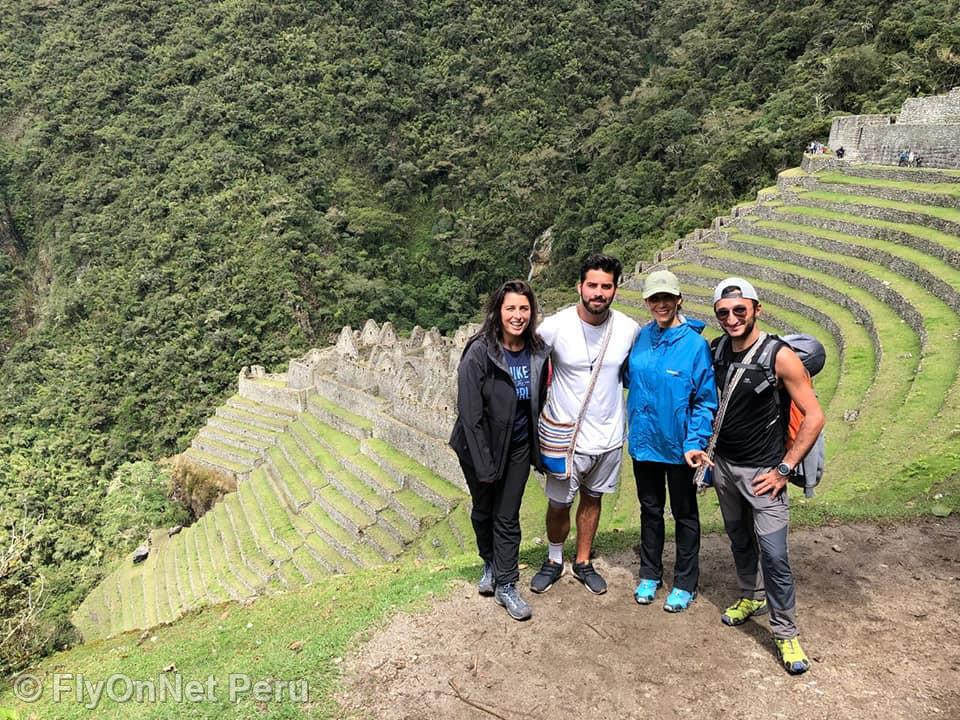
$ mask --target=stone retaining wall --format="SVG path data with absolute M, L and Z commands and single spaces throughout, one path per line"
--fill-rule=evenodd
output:
M 904 103 L 899 116 L 879 115 L 848 116 L 833 119 L 828 145 L 834 150 L 843 145 L 848 160 L 861 162 L 897 165 L 901 150 L 910 150 L 923 161 L 924 166 L 946 168 L 960 168 L 960 88 L 954 88 L 946 95 L 907 99 Z

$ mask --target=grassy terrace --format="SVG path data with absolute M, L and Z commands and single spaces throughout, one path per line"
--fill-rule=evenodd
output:
M 850 248 L 865 248 L 879 251 L 913 264 L 951 286 L 956 290 L 960 290 L 960 270 L 945 262 L 913 248 L 881 240 L 857 236 L 834 231 L 812 228 L 804 225 L 782 221 L 756 220 L 750 226 L 758 230 L 769 229 L 830 241 L 840 246 L 846 246 Z M 846 254 L 841 247 L 840 252 Z M 902 276 L 894 275 L 895 279 Z
M 332 414 L 351 425 L 364 430 L 372 430 L 373 424 L 371 420 L 362 416 L 352 412 L 319 395 L 314 394 L 310 396 L 309 401 L 310 405 Z
M 957 182 L 960 182 L 960 170 L 937 168 L 892 167 L 887 165 L 864 164 L 858 166 L 865 169 L 883 172 L 903 172 L 920 174 L 923 173 L 933 173 L 947 177 L 957 178 Z
M 788 217 L 796 216 L 822 219 L 857 226 L 861 226 L 867 229 L 885 230 L 895 233 L 900 233 L 918 238 L 952 251 L 960 251 L 960 237 L 931 228 L 909 223 L 900 223 L 875 219 L 816 207 L 786 205 L 778 204 L 770 207 L 778 214 Z M 889 245 L 886 250 L 891 251 Z
M 960 210 L 885 199 L 880 198 L 816 190 L 808 191 L 801 188 L 794 188 L 799 198 L 817 202 L 835 203 L 843 205 L 876 207 L 906 213 L 913 213 L 920 216 L 926 216 L 960 224 Z
M 870 178 L 844 174 L 836 172 L 825 171 L 816 174 L 817 179 L 821 182 L 825 183 L 851 185 L 853 190 L 858 186 L 889 188 L 930 194 L 946 195 L 960 199 L 960 184 L 953 182 L 936 183 L 924 182 L 914 182 L 890 179 Z

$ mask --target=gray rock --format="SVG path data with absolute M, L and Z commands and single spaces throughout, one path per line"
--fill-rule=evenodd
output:
M 180 533 L 183 529 L 183 525 L 176 525 L 168 529 L 168 537 L 171 537 Z
M 138 564 L 146 560 L 150 552 L 150 547 L 146 544 L 142 544 L 134 550 L 132 559 L 134 564 Z

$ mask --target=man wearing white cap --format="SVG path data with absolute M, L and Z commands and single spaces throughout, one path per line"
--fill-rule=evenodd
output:
M 762 309 L 754 285 L 742 278 L 730 277 L 718 283 L 713 294 L 714 312 L 727 339 L 718 353 L 721 337 L 712 342 L 716 380 L 721 396 L 731 393 L 717 438 L 714 477 L 716 491 L 735 562 L 741 597 L 720 616 L 724 623 L 734 627 L 769 609 L 771 626 L 780 660 L 788 672 L 799 675 L 809 669 L 809 661 L 799 644 L 796 617 L 795 587 L 788 556 L 787 539 L 789 520 L 787 478 L 816 441 L 825 419 L 801 361 L 791 348 L 777 338 L 761 332 L 756 323 Z M 786 448 L 786 419 L 782 392 L 794 403 L 805 416 L 790 450 Z M 776 382 L 771 384 L 766 368 L 759 360 L 765 357 L 771 358 Z

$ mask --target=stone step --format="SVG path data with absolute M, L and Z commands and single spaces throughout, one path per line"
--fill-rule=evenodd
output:
M 236 493 L 230 494 L 236 496 L 240 508 L 248 524 L 252 529 L 254 538 L 262 554 L 275 566 L 290 558 L 292 549 L 277 540 L 271 524 L 264 514 L 252 485 L 253 479 L 240 486 Z
M 746 234 L 800 244 L 838 255 L 858 258 L 878 265 L 921 284 L 942 299 L 954 310 L 960 310 L 960 272 L 935 258 L 927 256 L 910 248 L 898 247 L 890 243 L 862 238 L 782 221 L 765 220 L 747 222 L 741 221 L 737 224 Z
M 235 533 L 227 513 L 221 500 L 214 509 L 213 515 L 214 521 L 214 527 L 221 542 L 222 551 L 231 571 L 237 579 L 253 593 L 258 595 L 265 588 L 268 578 L 262 577 L 253 571 L 246 563 L 240 542 Z
M 281 422 L 284 425 L 295 420 L 301 411 L 245 397 L 238 394 L 227 399 L 226 405 L 245 411 L 256 416 Z
M 290 466 L 296 473 L 313 498 L 318 491 L 330 483 L 326 469 L 316 456 L 311 452 L 309 447 L 305 447 L 301 440 L 303 432 L 302 423 L 298 422 L 290 426 L 289 432 L 284 435 L 283 441 L 279 446 Z M 330 465 L 335 467 L 335 462 L 331 461 Z
M 297 571 L 305 580 L 306 584 L 312 584 L 331 573 L 317 558 L 314 551 L 306 544 L 297 549 L 293 556 L 292 561 Z
M 411 489 L 418 495 L 428 502 L 443 509 L 445 513 L 450 511 L 466 497 L 465 493 L 411 458 L 399 452 L 380 439 L 369 439 L 360 444 L 361 452 L 375 462 L 384 471 L 393 477 L 400 485 Z
M 269 377 L 252 378 L 241 375 L 238 384 L 238 395 L 242 399 L 294 413 L 302 411 L 305 406 L 306 391 L 288 387 L 284 375 Z
M 162 566 L 162 574 L 165 581 L 166 594 L 171 621 L 175 620 L 185 613 L 188 607 L 184 592 L 181 588 L 179 575 L 176 561 L 175 552 L 171 544 L 167 543 L 161 550 L 159 559 Z
M 280 431 L 246 423 L 238 419 L 216 414 L 207 419 L 207 426 L 219 429 L 229 433 L 247 438 L 253 443 L 262 448 L 275 444 L 277 436 Z
M 290 510 L 286 503 L 277 494 L 272 481 L 266 473 L 266 469 L 258 468 L 252 475 L 249 484 L 252 496 L 256 498 L 271 531 L 272 537 L 292 555 L 295 550 L 302 545 L 303 539 L 292 524 Z
M 209 604 L 217 604 L 231 600 L 230 596 L 220 583 L 211 564 L 209 552 L 206 547 L 206 542 L 203 530 L 199 528 L 199 521 L 191 526 L 185 535 L 186 547 L 191 556 L 191 560 L 199 570 L 197 576 L 203 586 L 203 594 Z
M 292 558 L 278 566 L 278 577 L 283 587 L 289 590 L 297 589 L 305 585 L 309 582 L 295 563 Z
M 218 462 L 222 459 L 234 465 L 246 468 L 250 468 L 261 460 L 259 452 L 253 452 L 222 442 L 214 437 L 212 433 L 206 433 L 202 431 L 191 441 L 191 447 L 205 454 L 216 457 Z
M 911 287 L 919 287 L 904 276 L 896 274 L 877 264 L 851 257 L 846 257 L 812 248 L 805 248 L 768 237 L 760 237 L 742 234 L 733 234 L 728 247 L 735 251 L 744 253 L 754 258 L 786 263 L 808 270 L 817 271 L 865 289 L 894 310 L 920 338 L 922 348 L 927 342 L 927 328 L 924 321 L 923 304 L 913 299 L 906 291 Z M 921 297 L 930 297 L 925 292 Z
M 392 534 L 386 531 L 384 527 L 378 524 L 374 524 L 364 528 L 361 534 L 363 540 L 368 544 L 382 557 L 388 562 L 395 560 L 403 551 L 403 546 L 402 542 L 397 540 Z
M 235 477 L 239 482 L 250 476 L 251 466 L 232 461 L 219 455 L 215 455 L 191 446 L 186 449 L 182 455 L 191 462 L 219 473 Z
M 864 184 L 872 182 L 867 179 L 848 177 L 833 173 L 827 173 L 816 176 L 816 182 L 812 184 L 812 189 L 834 193 L 873 197 L 928 206 L 936 206 L 955 209 L 960 207 L 960 198 L 949 192 L 937 192 L 932 189 L 943 185 L 930 185 L 930 189 L 910 189 L 882 184 L 897 181 L 874 180 L 874 184 Z
M 257 541 L 254 530 L 248 523 L 239 499 L 238 493 L 230 493 L 222 500 L 221 505 L 224 513 L 237 540 L 243 562 L 257 577 L 260 584 L 264 585 L 276 578 L 276 567 L 279 563 L 279 559 L 267 556 L 261 549 Z
M 934 183 L 960 183 L 960 175 L 957 171 L 943 170 L 935 168 L 921 168 L 859 164 L 847 163 L 842 166 L 842 174 L 860 177 L 911 182 Z
M 783 221 L 862 238 L 881 240 L 888 244 L 907 246 L 944 262 L 955 268 L 960 268 L 960 238 L 935 230 L 914 225 L 864 218 L 846 213 L 813 208 L 785 205 L 765 206 L 758 208 L 755 218 L 776 221 Z
M 180 586 L 183 596 L 186 610 L 190 611 L 207 603 L 202 594 L 199 583 L 195 577 L 195 571 L 187 550 L 184 533 L 190 530 L 186 528 L 171 539 L 171 547 L 175 553 L 177 566 L 180 577 Z
M 210 438 L 219 444 L 234 447 L 249 454 L 253 457 L 261 457 L 264 449 L 274 444 L 274 442 L 265 442 L 261 439 L 252 435 L 233 432 L 232 429 L 228 429 L 222 426 L 230 423 L 222 422 L 213 424 L 207 423 L 198 433 L 197 437 L 203 436 Z
M 232 600 L 242 602 L 256 594 L 254 590 L 233 574 L 216 529 L 212 512 L 208 512 L 195 524 L 202 532 L 198 540 L 199 544 L 206 547 L 212 571 L 215 577 Z
M 371 436 L 373 426 L 371 421 L 336 405 L 325 398 L 318 395 L 311 395 L 308 399 L 307 410 L 320 420 L 346 434 L 358 439 L 363 439 Z
M 329 544 L 319 533 L 314 533 L 307 537 L 306 547 L 317 561 L 325 570 L 329 574 L 342 574 L 356 568 L 355 564 Z
M 351 534 L 359 537 L 360 531 L 374 523 L 374 518 L 356 507 L 333 486 L 328 486 L 318 492 L 316 501 L 330 517 Z
M 847 195 L 814 191 L 797 191 L 787 198 L 789 204 L 826 209 L 884 221 L 929 227 L 953 235 L 960 235 L 960 220 L 951 219 L 957 211 L 920 206 L 913 204 L 854 195 Z
M 313 495 L 310 488 L 303 481 L 297 472 L 290 464 L 279 447 L 270 449 L 267 456 L 268 460 L 265 466 L 267 472 L 279 494 L 293 513 L 299 513 L 301 509 L 313 500 Z
M 338 522 L 329 516 L 320 504 L 314 503 L 305 509 L 304 515 L 314 526 L 318 535 L 343 557 L 357 567 L 367 567 L 382 563 L 382 558 L 367 546 L 361 543 L 359 537 L 343 528 Z
M 401 488 L 401 484 L 392 476 L 381 469 L 377 464 L 361 453 L 361 441 L 336 429 L 318 419 L 308 411 L 303 416 L 295 429 L 300 447 L 313 457 L 320 459 L 325 470 L 332 471 L 340 466 L 365 483 L 375 492 L 386 498 Z
M 282 432 L 291 419 L 285 418 L 279 418 L 254 412 L 255 409 L 245 404 L 236 405 L 232 399 L 224 405 L 218 407 L 214 414 L 227 420 L 274 433 Z

